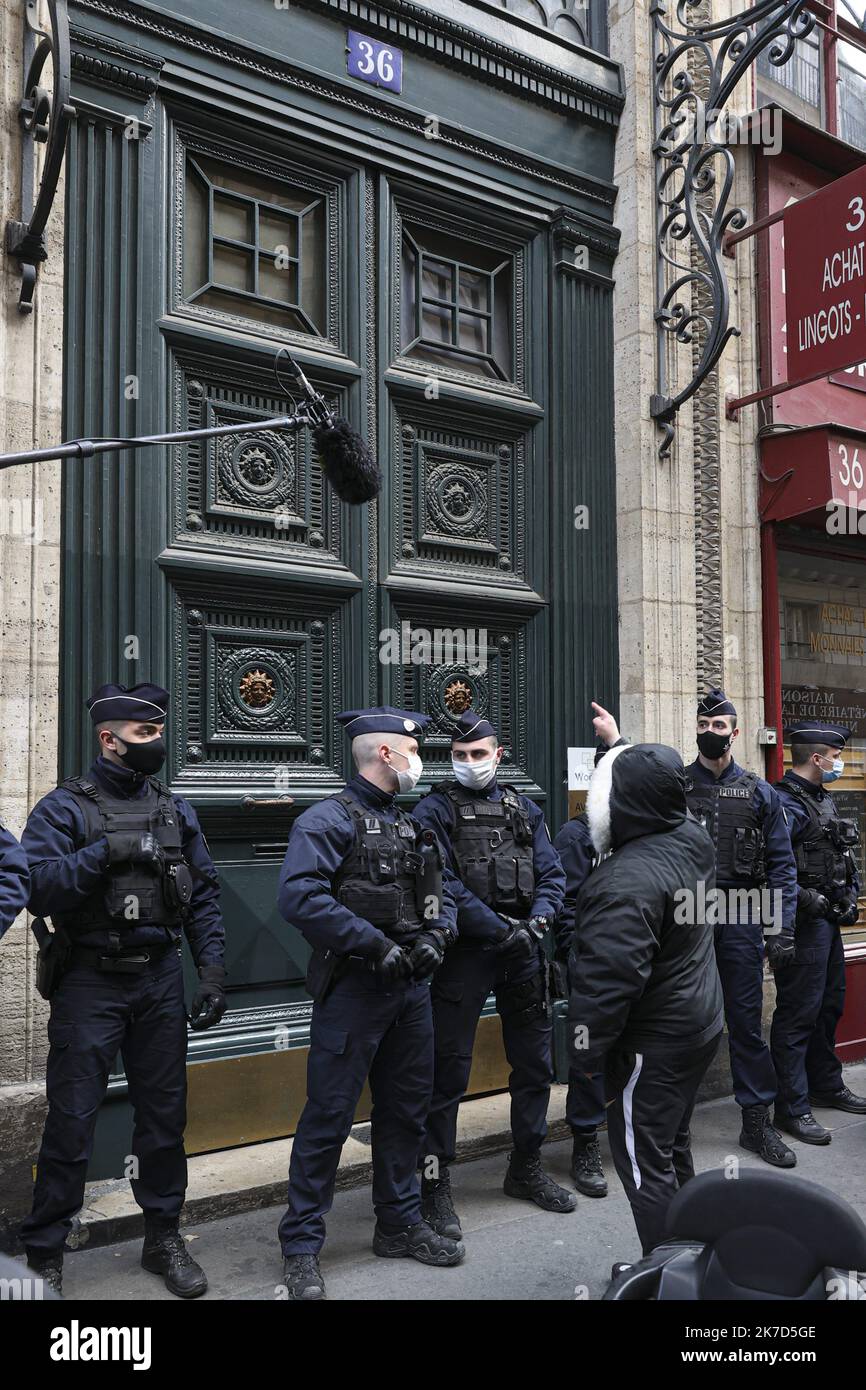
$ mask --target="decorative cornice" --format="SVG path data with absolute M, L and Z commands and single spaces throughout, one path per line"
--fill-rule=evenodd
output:
M 543 103 L 572 108 L 583 107 L 584 113 L 607 124 L 616 124 L 626 101 L 623 92 L 612 92 L 500 42 L 478 30 L 468 28 L 456 21 L 435 13 L 434 8 L 422 9 L 410 0 L 294 0 L 298 7 L 335 12 L 388 35 L 431 51 L 437 61 L 471 68 L 474 73 L 512 89 L 516 86 Z
M 148 100 L 157 90 L 163 59 L 141 50 L 72 25 L 71 31 L 72 47 L 72 69 L 75 76 L 93 85 L 126 92 L 143 101 Z
M 625 102 L 623 91 L 612 92 L 513 49 L 485 35 L 411 4 L 409 0 L 385 0 L 375 5 L 366 0 L 293 0 L 294 4 L 305 8 L 332 11 L 384 33 L 398 36 L 403 44 L 411 44 L 444 64 L 462 68 L 512 92 L 517 91 L 541 104 L 571 110 L 602 124 L 616 127 Z M 181 19 L 156 14 L 131 0 L 74 0 L 77 8 L 109 16 L 123 23 L 157 33 L 236 62 L 250 50 L 241 41 L 222 36 L 222 40 Z M 278 65 L 285 72 L 292 70 L 288 63 Z

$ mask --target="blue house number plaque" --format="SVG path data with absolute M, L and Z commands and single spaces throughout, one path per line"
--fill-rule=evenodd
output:
M 347 65 L 349 75 L 374 85 L 400 93 L 402 89 L 402 52 L 350 29 L 347 35 Z

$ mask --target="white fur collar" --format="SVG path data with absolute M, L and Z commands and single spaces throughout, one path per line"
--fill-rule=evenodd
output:
M 602 758 L 594 770 L 590 782 L 587 797 L 586 810 L 593 846 L 599 856 L 607 854 L 611 847 L 611 816 L 610 799 L 612 787 L 612 766 L 615 759 L 631 745 L 622 744 L 609 750 Z

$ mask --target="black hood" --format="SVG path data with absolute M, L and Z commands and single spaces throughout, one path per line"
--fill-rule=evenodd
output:
M 685 792 L 685 772 L 681 757 L 676 750 L 661 744 L 638 744 L 615 747 L 601 759 L 592 776 L 587 799 L 587 813 L 594 847 L 598 853 L 603 854 L 639 837 L 670 831 L 682 824 L 688 816 Z

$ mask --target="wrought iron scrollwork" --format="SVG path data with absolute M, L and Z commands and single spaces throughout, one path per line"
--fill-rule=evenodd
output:
M 764 49 L 771 65 L 782 67 L 793 54 L 796 43 L 812 31 L 816 19 L 806 8 L 808 0 L 761 0 L 739 14 L 714 22 L 695 13 L 704 0 L 676 0 L 675 17 L 670 18 L 668 0 L 656 0 L 651 9 L 654 46 L 654 154 L 656 162 L 657 233 L 657 286 L 656 303 L 658 392 L 651 398 L 650 411 L 663 433 L 658 456 L 669 457 L 678 410 L 692 397 L 717 364 L 729 339 L 740 331 L 729 325 L 730 298 L 722 257 L 725 232 L 744 228 L 748 219 L 742 207 L 727 207 L 734 179 L 734 158 L 730 146 L 722 143 L 721 118 L 737 85 Z M 702 349 L 690 382 L 676 394 L 671 394 L 668 369 L 669 344 L 690 344 L 695 340 Z
M 24 61 L 24 97 L 19 108 L 19 118 L 22 128 L 21 221 L 8 221 L 6 229 L 6 251 L 21 262 L 22 282 L 18 306 L 21 313 L 32 312 L 38 267 L 47 257 L 44 233 L 58 184 L 70 124 L 76 113 L 70 101 L 71 81 L 70 39 L 67 0 L 48 0 L 51 29 L 50 35 L 39 28 L 36 0 L 28 0 L 25 10 Z M 47 145 L 38 192 L 36 188 L 36 146 L 39 142 Z M 50 56 L 53 70 L 53 89 L 50 93 L 41 83 L 46 63 Z

